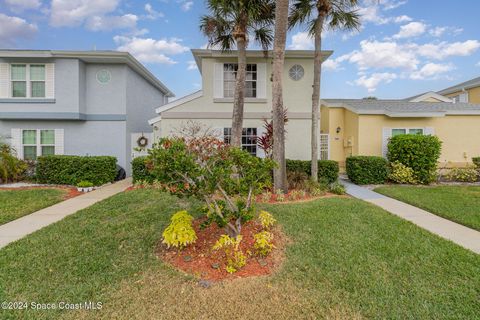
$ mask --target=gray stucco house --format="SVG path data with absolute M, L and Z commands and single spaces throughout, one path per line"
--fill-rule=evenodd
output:
M 80 155 L 109 155 L 117 157 L 119 165 L 126 169 L 127 175 L 131 173 L 130 161 L 135 154 L 136 143 L 139 137 L 144 136 L 150 139 L 152 130 L 147 121 L 156 115 L 155 109 L 168 102 L 168 97 L 173 97 L 173 93 L 140 63 L 128 53 L 112 51 L 43 51 L 21 50 L 0 50 L 0 135 L 12 144 L 17 151 L 18 157 L 25 159 L 36 159 L 39 155 L 57 154 Z

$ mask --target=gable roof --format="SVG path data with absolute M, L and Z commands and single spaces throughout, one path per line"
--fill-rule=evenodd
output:
M 125 64 L 127 65 L 151 84 L 162 92 L 168 97 L 174 97 L 175 95 L 154 75 L 128 52 L 112 51 L 70 51 L 48 50 L 14 50 L 2 49 L 0 52 L 0 58 L 76 58 L 88 63 Z
M 439 103 L 425 102 L 413 102 L 402 100 L 376 100 L 354 99 L 323 99 L 321 102 L 329 107 L 343 107 L 357 114 L 368 115 L 385 115 L 391 117 L 442 117 L 446 115 L 480 115 L 480 104 L 437 102 Z
M 442 95 L 449 94 L 456 92 L 461 91 L 464 89 L 468 89 L 474 87 L 480 86 L 480 77 L 478 77 L 472 79 L 453 86 L 447 88 L 439 91 L 437 93 Z
M 454 101 L 453 100 L 449 98 L 439 94 L 432 91 L 430 91 L 415 96 L 404 99 L 405 101 L 414 102 L 428 102 L 427 99 L 432 98 L 438 100 L 442 102 L 448 102 L 452 103 Z

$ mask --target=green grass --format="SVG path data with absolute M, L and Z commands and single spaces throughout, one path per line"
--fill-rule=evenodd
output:
M 475 319 L 480 313 L 480 256 L 433 235 L 376 207 L 358 200 L 346 198 L 332 198 L 297 204 L 264 206 L 275 215 L 290 240 L 284 264 L 278 273 L 266 278 L 241 279 L 216 285 L 209 289 L 200 288 L 191 278 L 173 270 L 155 257 L 154 250 L 172 213 L 180 209 L 192 210 L 198 206 L 186 200 L 180 200 L 154 190 L 137 190 L 114 196 L 8 246 L 0 251 L 0 301 L 72 302 L 103 301 L 103 310 L 72 312 L 55 310 L 45 311 L 0 311 L 0 319 L 21 318 L 29 319 L 88 318 L 148 319 L 153 318 L 185 319 L 208 318 L 224 319 L 231 318 L 230 311 L 243 319 L 274 318 L 307 318 L 448 319 Z
M 380 187 L 374 190 L 385 195 L 405 202 L 450 220 L 474 229 L 480 231 L 480 186 L 433 186 L 429 187 L 419 186 L 388 186 L 386 187 Z
M 0 190 L 0 225 L 4 224 L 41 209 L 45 208 L 61 201 L 62 201 L 66 193 L 66 190 L 56 189 L 28 189 L 26 190 Z

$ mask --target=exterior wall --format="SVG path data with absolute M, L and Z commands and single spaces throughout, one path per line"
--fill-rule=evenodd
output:
M 468 95 L 469 103 L 480 104 L 480 86 L 478 87 L 471 88 L 466 90 L 468 93 Z M 445 95 L 446 96 L 451 98 L 462 93 L 462 91 L 458 91 L 453 93 Z

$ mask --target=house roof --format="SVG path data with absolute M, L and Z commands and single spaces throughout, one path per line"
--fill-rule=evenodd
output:
M 446 115 L 480 115 L 480 104 L 463 103 L 457 102 L 458 103 L 438 102 L 434 103 L 430 102 L 413 102 L 402 100 L 377 100 L 355 99 L 323 99 L 321 102 L 329 107 L 343 107 L 357 114 L 375 114 L 386 115 L 390 117 L 442 117 Z
M 201 74 L 202 70 L 202 66 L 201 62 L 202 58 L 208 57 L 215 58 L 227 57 L 236 58 L 237 56 L 237 50 L 233 50 L 226 52 L 221 50 L 201 49 L 191 49 L 192 53 Z M 313 59 L 316 51 L 310 50 L 285 50 L 285 58 L 309 58 Z M 262 58 L 264 57 L 271 58 L 273 57 L 273 51 L 270 50 L 266 52 L 266 56 L 264 50 L 247 50 L 247 57 Z M 334 52 L 328 50 L 326 51 L 322 51 L 323 60 L 325 60 Z
M 421 102 L 426 100 L 427 99 L 431 98 L 444 102 L 453 102 L 453 100 L 449 98 L 439 94 L 432 91 L 428 91 L 428 92 L 423 93 L 415 96 L 403 99 L 403 100 L 413 102 Z
M 112 51 L 69 51 L 47 50 L 8 50 L 2 49 L 0 52 L 0 58 L 76 58 L 88 63 L 102 63 L 113 64 L 117 63 L 126 64 L 150 83 L 165 94 L 168 98 L 176 96 L 154 75 L 128 52 Z
M 464 89 L 468 89 L 474 87 L 480 86 L 480 77 L 478 77 L 461 83 L 447 88 L 439 91 L 437 93 L 442 95 L 449 94 L 456 92 L 461 91 Z

